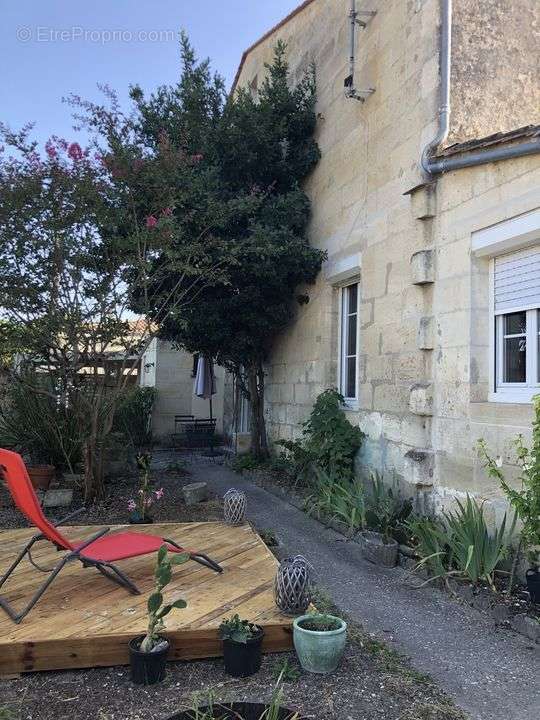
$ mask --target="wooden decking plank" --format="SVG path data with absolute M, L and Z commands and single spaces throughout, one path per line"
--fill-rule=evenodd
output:
M 82 570 L 78 562 L 65 568 L 21 625 L 15 626 L 4 613 L 0 614 L 0 674 L 38 670 L 112 665 L 127 662 L 127 643 L 130 638 L 144 631 L 146 622 L 146 599 L 153 585 L 153 564 L 143 557 L 122 561 L 118 566 L 139 585 L 144 593 L 140 596 L 131 596 L 91 569 Z M 225 569 L 224 575 L 216 575 L 194 563 L 178 566 L 168 590 L 168 596 L 187 598 L 189 607 L 171 614 L 168 627 L 173 646 L 171 659 L 211 657 L 222 653 L 217 628 L 222 618 L 235 612 L 263 624 L 266 633 L 265 646 L 269 651 L 281 651 L 291 646 L 291 621 L 278 613 L 272 599 L 272 582 L 277 562 L 262 541 L 248 525 L 233 529 L 221 523 L 202 523 L 188 524 L 163 523 L 136 529 L 116 525 L 111 531 L 128 530 L 171 537 L 216 559 Z M 0 568 L 8 567 L 15 554 L 34 533 L 31 528 L 0 532 Z M 27 600 L 35 590 L 43 576 L 30 567 L 18 569 L 12 578 L 13 586 L 5 597 Z M 84 539 L 99 530 L 98 526 L 71 526 L 63 530 L 72 539 Z M 60 557 L 55 548 L 45 546 L 34 554 L 38 562 L 47 566 Z

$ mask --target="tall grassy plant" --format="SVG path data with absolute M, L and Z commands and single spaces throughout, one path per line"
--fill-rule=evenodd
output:
M 510 542 L 506 533 L 506 515 L 499 527 L 493 533 L 489 532 L 484 514 L 483 504 L 479 505 L 468 494 L 464 504 L 457 499 L 457 511 L 443 513 L 441 522 L 425 518 L 409 520 L 408 526 L 418 542 L 417 549 L 421 559 L 417 567 L 427 567 L 431 574 L 430 580 L 452 576 L 464 577 L 474 584 L 483 581 L 487 583 L 494 589 L 494 574 L 497 567 L 507 554 Z
M 73 473 L 74 468 L 82 459 L 83 433 L 75 415 L 71 410 L 70 404 L 54 386 L 49 377 L 37 377 L 35 373 L 24 375 L 22 381 L 14 380 L 8 386 L 0 411 L 0 445 L 16 448 L 28 453 L 34 463 L 49 463 Z M 47 391 L 42 394 L 34 390 L 41 386 Z
M 445 513 L 446 522 L 448 526 L 451 563 L 475 584 L 483 579 L 494 589 L 494 573 L 497 566 L 506 555 L 508 550 L 508 542 L 506 536 L 506 514 L 501 524 L 492 534 L 489 533 L 485 519 L 483 505 L 478 505 L 468 494 L 464 505 L 457 499 L 458 511 Z
M 338 520 L 346 525 L 351 534 L 365 527 L 365 508 L 363 487 L 359 481 L 352 482 L 338 477 L 336 473 L 315 467 L 314 491 L 306 498 L 306 508 L 308 513 L 319 517 L 324 516 Z

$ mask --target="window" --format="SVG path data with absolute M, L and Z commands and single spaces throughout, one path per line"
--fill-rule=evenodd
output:
M 345 399 L 356 401 L 358 397 L 357 387 L 358 369 L 358 318 L 359 286 L 357 282 L 341 289 L 341 334 L 340 390 Z
M 540 246 L 538 245 L 496 257 L 493 262 L 493 297 L 494 319 L 494 379 L 495 399 L 510 402 L 530 402 L 533 395 L 540 393 L 540 365 L 539 361 L 540 341 Z

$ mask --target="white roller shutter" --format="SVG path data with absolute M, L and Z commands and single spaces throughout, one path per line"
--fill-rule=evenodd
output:
M 528 308 L 540 307 L 540 244 L 525 249 L 499 256 L 495 258 L 494 288 L 494 296 L 495 312 L 499 313 Z

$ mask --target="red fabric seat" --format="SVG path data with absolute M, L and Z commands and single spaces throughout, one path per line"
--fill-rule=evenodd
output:
M 113 562 L 158 551 L 163 544 L 167 544 L 167 547 L 170 552 L 183 552 L 183 550 L 164 542 L 161 537 L 139 533 L 126 532 L 101 537 L 89 545 L 80 553 L 82 558 L 86 558 L 101 562 Z M 83 543 L 75 544 L 74 549 L 78 549 Z
M 39 529 L 40 533 L 31 538 L 7 571 L 0 578 L 0 588 L 26 555 L 38 570 L 42 570 L 32 560 L 30 551 L 34 543 L 46 539 L 55 545 L 57 549 L 66 551 L 25 608 L 18 613 L 5 598 L 0 597 L 0 607 L 16 623 L 20 623 L 44 593 L 51 582 L 67 563 L 73 560 L 79 560 L 86 566 L 93 566 L 104 576 L 135 594 L 141 594 L 137 586 L 116 567 L 113 562 L 133 557 L 146 555 L 157 551 L 165 544 L 170 552 L 178 553 L 187 552 L 191 560 L 218 573 L 224 571 L 219 564 L 201 552 L 184 550 L 174 540 L 141 533 L 125 532 L 111 535 L 107 535 L 109 528 L 104 528 L 84 542 L 73 545 L 61 532 L 56 525 L 52 523 L 45 517 L 33 488 L 23 460 L 19 454 L 0 448 L 0 478 L 4 479 L 18 508 L 35 527 Z M 73 513 L 63 521 L 73 518 Z

